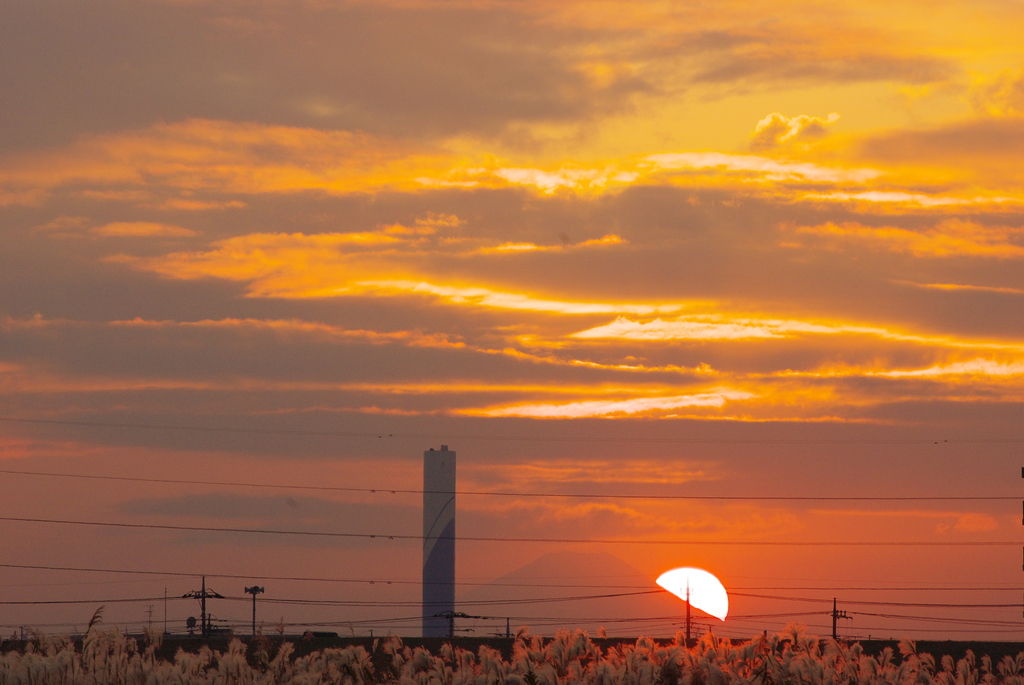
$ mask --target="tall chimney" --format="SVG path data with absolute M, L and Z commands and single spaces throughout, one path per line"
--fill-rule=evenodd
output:
M 423 542 L 422 601 L 422 633 L 424 637 L 446 637 L 449 633 L 449 622 L 455 609 L 455 574 L 456 452 L 448 450 L 447 445 L 442 445 L 440 450 L 430 449 L 424 452 Z

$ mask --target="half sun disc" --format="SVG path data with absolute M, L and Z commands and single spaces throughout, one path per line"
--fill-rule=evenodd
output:
M 656 581 L 659 586 L 686 601 L 689 593 L 689 605 L 723 621 L 728 613 L 729 606 L 728 595 L 722 583 L 712 574 L 702 569 L 690 567 L 679 567 L 663 573 Z

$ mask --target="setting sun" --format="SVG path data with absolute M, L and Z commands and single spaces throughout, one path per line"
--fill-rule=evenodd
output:
M 663 573 L 656 581 L 658 585 L 677 596 L 684 601 L 688 601 L 691 606 L 719 619 L 724 621 L 729 611 L 729 601 L 727 591 L 721 582 L 712 574 L 702 569 L 689 567 L 679 567 Z

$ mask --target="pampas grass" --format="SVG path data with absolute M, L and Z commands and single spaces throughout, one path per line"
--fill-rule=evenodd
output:
M 1003 658 L 995 668 L 987 655 L 979 663 L 973 653 L 956 662 L 946 655 L 938 665 L 931 655 L 918 653 L 915 643 L 906 639 L 899 643 L 900 660 L 889 647 L 877 656 L 866 656 L 859 645 L 808 636 L 804 625 L 792 624 L 779 634 L 736 645 L 708 634 L 688 650 L 680 632 L 672 644 L 660 646 L 649 638 L 640 638 L 635 644 L 601 649 L 584 631 L 560 631 L 553 640 L 544 640 L 523 629 L 517 632 L 512 659 L 506 662 L 498 651 L 483 645 L 475 653 L 445 644 L 435 655 L 422 648 L 410 649 L 397 636 L 376 639 L 370 652 L 360 646 L 322 650 L 293 660 L 293 645 L 284 641 L 271 658 L 264 638 L 253 641 L 254 652 L 247 655 L 247 646 L 235 638 L 223 654 L 204 646 L 197 654 L 179 650 L 172 661 L 157 658 L 158 637 L 150 634 L 142 651 L 136 641 L 116 630 L 99 630 L 94 619 L 79 648 L 72 639 L 35 633 L 22 650 L 0 654 L 0 685 L 378 685 L 382 684 L 407 685 L 1024 685 L 1024 654 Z

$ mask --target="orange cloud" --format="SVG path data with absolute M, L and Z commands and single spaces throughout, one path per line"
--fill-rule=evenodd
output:
M 151 222 L 114 222 L 90 229 L 90 232 L 97 235 L 109 237 L 121 237 L 125 236 L 138 237 L 185 237 L 198 235 L 195 231 L 178 226 Z
M 913 509 L 909 510 L 862 510 L 840 509 L 823 510 L 817 509 L 810 512 L 817 515 L 854 517 L 858 518 L 907 519 L 937 519 L 952 520 L 952 523 L 940 523 L 935 526 L 935 533 L 946 533 L 952 530 L 963 532 L 986 532 L 1000 528 L 998 523 L 991 515 L 972 512 L 963 513 L 954 511 Z
M 580 243 L 559 245 L 537 245 L 533 243 L 504 243 L 494 247 L 482 249 L 478 251 L 483 254 L 546 251 L 563 251 L 578 248 L 601 247 L 613 245 L 620 245 L 626 243 L 619 235 L 609 234 L 598 239 L 588 240 Z
M 968 96 L 971 103 L 977 111 L 990 116 L 1024 115 L 1024 71 L 1011 69 L 1004 69 L 991 78 L 979 78 L 972 86 Z
M 581 190 L 596 190 L 603 189 L 611 184 L 627 184 L 636 181 L 640 175 L 638 171 L 624 171 L 614 168 L 562 168 L 557 170 L 549 171 L 533 168 L 498 168 L 488 172 L 513 184 L 534 186 L 545 193 L 552 193 L 560 189 Z
M 781 339 L 817 335 L 840 335 L 863 336 L 943 347 L 971 347 L 1001 349 L 1023 349 L 1018 345 L 980 341 L 974 342 L 945 337 L 917 335 L 880 327 L 842 323 L 745 316 L 741 314 L 712 314 L 708 315 L 687 315 L 667 320 L 659 318 L 646 322 L 632 320 L 621 316 L 611 323 L 572 334 L 572 339 L 616 339 L 641 341 L 704 340 L 712 341 Z
M 559 191 L 606 192 L 638 183 L 712 183 L 755 181 L 771 183 L 863 183 L 883 176 L 879 169 L 827 166 L 812 162 L 716 152 L 668 152 L 584 163 L 565 162 L 548 166 L 510 166 L 491 156 L 469 157 L 432 147 L 361 133 L 195 119 L 181 122 L 155 125 L 147 129 L 83 138 L 63 149 L 10 155 L 0 160 L 0 191 L 16 201 L 20 196 L 34 200 L 61 187 L 76 187 L 75 194 L 89 198 L 127 201 L 142 206 L 166 209 L 203 210 L 245 207 L 245 202 L 234 197 L 195 197 L 197 191 L 230 195 L 318 190 L 334 193 L 373 192 L 384 190 L 411 191 L 428 187 L 478 188 L 524 186 L 546 195 Z M 798 117 L 787 121 L 798 137 L 816 129 L 815 119 Z M 440 214 L 436 226 L 449 226 Z
M 170 328 L 239 330 L 249 332 L 262 331 L 287 335 L 303 335 L 340 340 L 351 340 L 377 344 L 399 343 L 421 347 L 465 347 L 465 343 L 446 334 L 434 333 L 424 333 L 418 330 L 378 331 L 345 328 L 313 321 L 294 319 L 264 319 L 242 318 L 207 319 L 195 321 L 153 320 L 140 318 L 103 322 L 78 321 L 63 319 L 46 319 L 39 315 L 26 319 L 7 317 L 0 319 L 0 330 L 26 330 L 50 328 L 93 328 L 102 327 L 150 329 L 166 329 Z M 6 366 L 0 362 L 0 372 L 21 369 L 16 366 Z
M 405 281 L 366 281 L 357 284 L 353 292 L 390 292 L 398 294 L 426 294 L 436 296 L 454 304 L 489 307 L 504 309 L 567 314 L 631 313 L 638 314 L 654 314 L 665 311 L 675 311 L 683 308 L 683 304 L 640 304 L 554 300 L 518 293 L 503 292 L 481 287 L 440 285 L 427 282 Z
M 126 263 L 137 269 L 152 271 L 171 278 L 186 279 L 214 277 L 238 281 L 253 281 L 253 294 L 269 296 L 321 296 L 344 290 L 354 271 L 350 258 L 354 252 L 368 248 L 373 249 L 401 244 L 402 238 L 383 232 L 303 234 L 268 233 L 252 234 L 213 242 L 214 249 L 206 252 L 178 252 L 155 258 L 142 258 L 120 255 L 110 258 L 114 262 Z
M 49 233 L 52 235 L 60 235 L 79 234 L 84 230 L 91 226 L 92 221 L 86 217 L 62 215 L 44 224 L 33 227 L 33 231 L 40 231 Z
M 853 223 L 835 224 L 831 222 L 817 226 L 798 227 L 794 229 L 797 233 L 826 239 L 830 245 L 858 244 L 870 249 L 905 253 L 920 257 L 945 257 L 968 256 L 1000 258 L 1024 258 L 1024 240 L 1024 228 L 990 227 L 955 219 L 949 219 L 933 227 L 920 230 L 892 227 L 871 227 Z
M 949 363 L 916 370 L 905 371 L 901 370 L 881 371 L 870 374 L 880 376 L 917 378 L 951 376 L 980 376 L 1011 377 L 1024 375 L 1024 360 L 1019 360 L 1008 362 L 1003 362 L 987 359 L 977 358 L 966 361 Z
M 418 254 L 424 245 L 419 236 L 407 237 L 386 226 L 381 232 L 312 234 L 252 234 L 214 242 L 212 250 L 201 252 L 179 252 L 157 257 L 142 258 L 121 254 L 107 260 L 176 279 L 194 279 L 211 277 L 250 282 L 250 295 L 260 297 L 308 298 L 372 293 L 434 296 L 453 303 L 509 309 L 583 314 L 616 312 L 646 314 L 678 310 L 682 305 L 578 302 L 556 300 L 474 286 L 444 285 L 409 278 L 412 266 L 404 264 L 397 249 L 412 247 L 410 254 Z M 611 235 L 578 245 L 588 247 L 620 244 L 621 238 Z
M 964 284 L 936 283 L 920 283 L 909 281 L 898 280 L 892 282 L 921 288 L 942 290 L 949 291 L 974 291 L 1013 294 L 1024 294 L 1024 289 L 1013 288 L 1009 287 L 984 286 Z
M 337 194 L 451 187 L 473 189 L 520 187 L 546 195 L 562 192 L 581 194 L 609 193 L 640 184 L 728 188 L 742 194 L 770 192 L 778 201 L 851 202 L 859 211 L 896 208 L 938 211 L 963 205 L 996 211 L 1024 201 L 1012 191 L 983 188 L 957 194 L 905 190 L 922 177 L 948 179 L 960 174 L 941 158 L 909 171 L 888 157 L 888 169 L 836 163 L 834 154 L 828 163 L 751 154 L 731 154 L 715 151 L 689 151 L 634 154 L 591 162 L 555 161 L 542 165 L 511 165 L 490 154 L 452 152 L 458 144 L 429 146 L 363 133 L 194 119 L 120 133 L 86 137 L 62 149 L 12 154 L 0 159 L 0 203 L 34 202 L 62 189 L 74 195 L 98 200 L 126 202 L 158 210 L 221 210 L 248 206 L 238 195 L 297 192 L 314 190 Z M 770 139 L 784 145 L 805 138 L 833 120 L 802 116 L 789 118 L 774 114 L 761 122 L 757 146 L 768 147 Z M 441 214 L 408 228 L 439 230 L 456 226 Z M 807 183 L 835 187 L 808 193 Z M 903 176 L 906 184 L 892 187 Z
M 1023 354 L 998 361 L 981 357 L 935 364 L 921 369 L 887 369 L 881 361 L 865 366 L 823 367 L 806 371 L 691 368 L 599 363 L 573 358 L 580 350 L 563 350 L 544 358 L 512 348 L 496 349 L 441 333 L 354 330 L 303 320 L 222 319 L 178 322 L 137 319 L 101 323 L 37 318 L 1 320 L 4 335 L 53 336 L 44 330 L 65 328 L 85 338 L 104 328 L 144 331 L 158 329 L 239 331 L 240 339 L 252 345 L 254 333 L 264 332 L 291 343 L 297 337 L 348 344 L 383 345 L 436 348 L 471 354 L 505 355 L 539 364 L 547 363 L 621 373 L 613 383 L 608 375 L 571 382 L 549 380 L 543 372 L 504 382 L 487 379 L 486 370 L 480 378 L 435 378 L 366 382 L 321 380 L 314 378 L 270 379 L 243 374 L 210 378 L 181 378 L 142 374 L 93 374 L 51 370 L 41 366 L 0 363 L 0 395 L 154 392 L 158 391 L 295 393 L 300 392 L 344 392 L 389 398 L 385 407 L 370 399 L 346 399 L 337 407 L 320 403 L 293 405 L 294 399 L 283 398 L 284 405 L 258 410 L 264 413 L 329 412 L 448 413 L 471 416 L 512 416 L 556 419 L 598 417 L 684 418 L 737 421 L 893 422 L 887 419 L 857 416 L 862 409 L 890 402 L 922 401 L 963 402 L 1018 402 L 1024 400 L 1019 381 L 1024 374 Z M 662 378 L 651 384 L 649 374 L 636 381 L 636 373 L 673 373 L 676 380 Z M 148 340 L 167 340 L 163 334 L 126 340 L 126 344 L 145 345 Z M 434 397 L 426 409 L 420 400 L 404 400 L 413 397 Z M 607 358 L 609 350 L 602 348 L 600 358 Z M 870 387 L 858 381 L 872 378 Z
M 872 190 L 855 192 L 839 191 L 801 194 L 800 199 L 848 202 L 860 207 L 871 205 L 888 205 L 905 208 L 936 208 L 966 206 L 976 209 L 991 208 L 997 210 L 1001 209 L 1003 205 L 1024 203 L 1024 197 L 997 196 L 992 195 L 955 196 L 936 194 L 913 193 L 897 190 Z
M 619 400 L 592 400 L 564 403 L 523 404 L 485 409 L 459 410 L 460 414 L 495 417 L 512 416 L 535 418 L 571 418 L 656 415 L 682 408 L 722 408 L 727 402 L 748 400 L 757 396 L 749 392 L 727 388 L 720 388 L 697 394 L 656 397 L 644 397 Z
M 716 478 L 707 464 L 681 463 L 676 461 L 632 460 L 621 462 L 609 462 L 591 461 L 581 465 L 578 461 L 556 459 L 512 464 L 496 464 L 492 462 L 482 465 L 468 464 L 460 467 L 460 478 L 464 477 L 471 482 L 477 480 L 485 482 L 506 481 L 518 487 L 529 487 L 537 483 L 552 484 L 587 483 L 675 484 L 701 480 L 712 480 Z
M 727 154 L 716 152 L 685 152 L 648 155 L 645 159 L 660 170 L 713 169 L 734 173 L 744 173 L 770 181 L 798 181 L 805 182 L 838 183 L 850 182 L 861 183 L 877 178 L 883 174 L 880 170 L 867 168 L 852 168 L 828 167 L 808 162 L 781 160 L 762 156 Z
M 793 143 L 818 138 L 824 135 L 826 131 L 826 127 L 832 124 L 840 118 L 839 113 L 831 113 L 825 118 L 800 115 L 790 118 L 776 112 L 769 115 L 757 123 L 751 144 L 751 150 L 767 150 L 788 143 Z
M 1000 525 L 991 515 L 972 513 L 962 515 L 958 518 L 954 526 L 955 530 L 967 532 L 983 532 L 997 529 Z
M 38 192 L 72 184 L 162 186 L 184 190 L 210 189 L 228 193 L 284 192 L 315 189 L 337 192 L 353 192 L 391 188 L 413 189 L 422 186 L 413 179 L 449 168 L 454 160 L 423 147 L 367 134 L 197 119 L 158 125 L 143 130 L 83 138 L 68 148 L 46 153 L 27 153 L 12 155 L 0 160 L 0 187 L 11 193 Z

